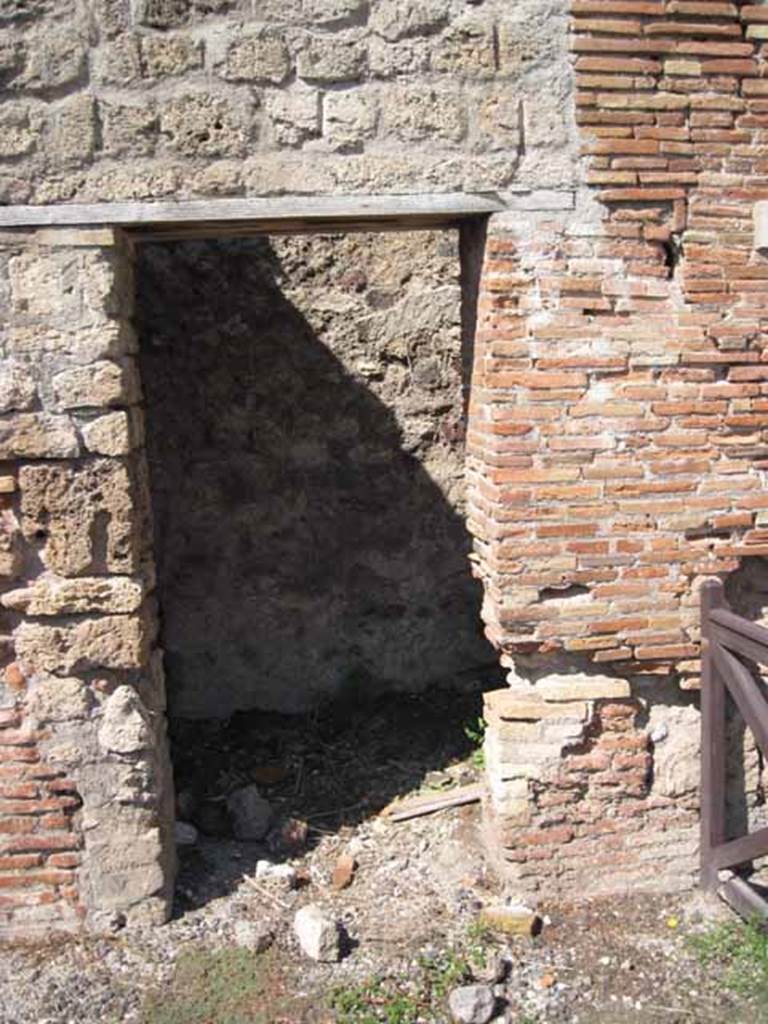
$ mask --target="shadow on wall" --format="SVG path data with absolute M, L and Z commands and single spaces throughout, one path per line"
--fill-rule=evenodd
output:
M 480 589 L 469 573 L 469 540 L 463 520 L 462 358 L 458 242 L 452 232 L 149 245 L 141 248 L 137 266 L 138 308 L 163 644 L 172 717 L 224 719 L 239 709 L 304 712 L 324 698 L 365 701 L 393 689 L 419 692 L 436 681 L 478 678 L 478 670 L 496 665 L 496 655 L 481 633 Z

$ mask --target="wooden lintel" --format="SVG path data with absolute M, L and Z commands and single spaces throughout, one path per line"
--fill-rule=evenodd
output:
M 456 224 L 469 217 L 485 216 L 505 209 L 505 205 L 496 195 L 489 193 L 441 193 L 436 194 L 304 196 L 76 204 L 60 204 L 49 206 L 0 206 L 0 229 L 54 227 L 121 227 L 134 236 L 171 238 L 278 232 L 403 229 Z

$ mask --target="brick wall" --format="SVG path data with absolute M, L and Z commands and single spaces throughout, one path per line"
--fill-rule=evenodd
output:
M 527 723 L 530 734 L 510 746 L 509 729 L 492 710 L 489 749 L 497 825 L 515 863 L 558 856 L 571 864 L 634 848 L 625 838 L 653 808 L 653 744 L 631 725 L 634 715 L 658 701 L 679 703 L 671 688 L 696 689 L 699 675 L 698 589 L 704 578 L 732 574 L 746 558 L 768 556 L 768 497 L 763 488 L 768 369 L 765 356 L 768 263 L 753 247 L 753 204 L 768 195 L 766 136 L 768 101 L 762 38 L 768 36 L 768 8 L 720 2 L 573 0 L 571 41 L 576 71 L 576 116 L 582 130 L 582 185 L 571 211 L 531 210 L 493 218 L 480 304 L 470 436 L 473 528 L 479 573 L 485 578 L 487 631 L 501 650 L 519 700 L 548 672 L 581 673 L 571 698 L 588 701 L 575 714 L 542 698 Z M 673 827 L 665 822 L 654 835 L 657 850 L 690 844 L 677 877 L 688 882 L 694 865 L 695 819 L 685 812 Z M 618 720 L 631 743 L 610 754 L 604 743 Z M 607 685 L 618 719 L 598 699 Z M 574 869 L 562 866 L 553 872 L 574 879 Z M 684 744 L 693 744 L 690 717 Z

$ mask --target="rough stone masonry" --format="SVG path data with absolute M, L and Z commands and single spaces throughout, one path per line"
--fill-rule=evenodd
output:
M 465 1 L 461 0 L 13 0 L 0 11 L 0 198 L 12 205 L 193 197 L 490 191 L 508 208 L 489 220 L 475 333 L 467 444 L 468 517 L 487 633 L 510 672 L 510 686 L 487 697 L 488 838 L 499 865 L 518 890 L 568 893 L 690 885 L 696 873 L 698 588 L 708 576 L 726 577 L 732 598 L 758 617 L 763 603 L 767 500 L 764 491 L 766 405 L 764 348 L 768 266 L 752 244 L 752 204 L 766 195 L 767 8 L 718 0 L 578 0 Z M 117 229 L 7 230 L 0 238 L 0 451 L 3 686 L 0 721 L 0 931 L 8 936 L 165 917 L 173 881 L 172 798 L 166 742 L 143 404 L 134 323 L 133 239 Z M 759 793 L 759 764 L 747 750 L 747 795 Z

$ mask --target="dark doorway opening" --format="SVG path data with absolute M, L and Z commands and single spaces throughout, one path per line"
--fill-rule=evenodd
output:
M 154 520 L 155 550 L 178 814 L 209 836 L 229 837 L 234 827 L 227 799 L 242 787 L 256 786 L 272 808 L 272 829 L 263 842 L 279 846 L 281 822 L 296 818 L 332 829 L 361 820 L 435 773 L 447 772 L 446 785 L 465 780 L 476 744 L 482 690 L 499 683 L 496 655 L 482 634 L 480 586 L 471 576 L 464 512 L 464 412 L 471 355 L 465 317 L 473 297 L 461 275 L 458 231 L 301 235 L 228 241 L 159 243 L 140 246 L 137 259 L 138 323 Z

